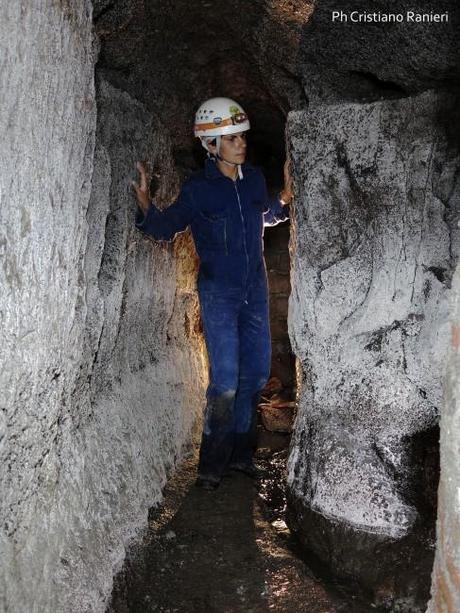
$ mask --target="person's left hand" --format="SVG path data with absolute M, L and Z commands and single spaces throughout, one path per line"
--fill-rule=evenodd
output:
M 289 158 L 285 161 L 283 172 L 284 170 L 284 187 L 280 194 L 280 198 L 286 203 L 290 202 L 293 197 L 293 180 L 290 171 L 290 162 Z

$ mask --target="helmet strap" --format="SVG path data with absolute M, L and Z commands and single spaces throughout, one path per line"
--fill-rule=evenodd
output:
M 241 164 L 229 162 L 221 157 L 218 153 L 217 155 L 217 159 L 223 163 L 233 167 L 238 167 L 238 175 L 241 180 L 243 177 L 242 169 L 241 168 Z
M 222 158 L 220 154 L 221 137 L 220 135 L 216 137 L 217 159 L 226 164 L 233 167 L 237 166 L 238 168 L 238 175 L 241 180 L 243 177 L 242 169 L 240 164 L 229 162 L 223 158 Z
M 220 156 L 220 151 L 221 139 L 221 135 L 218 135 L 215 137 L 216 141 L 216 154 L 212 154 L 209 150 L 205 139 L 201 139 L 202 145 L 206 149 L 208 153 L 208 157 L 212 159 L 217 159 L 223 163 L 233 167 L 238 166 L 238 175 L 241 180 L 243 177 L 242 169 L 240 164 L 229 162 Z

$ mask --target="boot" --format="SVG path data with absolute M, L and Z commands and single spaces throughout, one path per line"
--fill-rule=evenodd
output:
M 219 484 L 231 456 L 234 442 L 234 435 L 232 431 L 233 413 L 235 394 L 228 393 L 220 395 L 208 397 L 205 413 L 204 425 L 199 457 L 197 486 L 204 487 L 204 481 L 208 482 L 205 489 L 215 489 Z
M 196 486 L 206 490 L 214 490 L 218 488 L 220 484 L 220 480 L 216 480 L 213 478 L 209 476 L 205 478 L 205 477 L 198 476 L 195 482 Z
M 251 418 L 248 432 L 240 433 L 235 434 L 233 453 L 228 468 L 232 470 L 240 471 L 253 478 L 258 478 L 262 475 L 259 470 L 253 463 L 253 456 L 257 446 L 257 409 L 261 394 L 261 390 L 253 394 L 251 405 Z

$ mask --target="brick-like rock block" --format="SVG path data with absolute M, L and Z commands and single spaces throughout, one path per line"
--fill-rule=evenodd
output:
M 269 288 L 270 294 L 276 294 L 280 293 L 285 294 L 289 294 L 291 290 L 290 278 L 289 274 L 284 274 L 276 272 L 269 274 Z
M 287 321 L 288 309 L 288 305 L 289 299 L 287 295 L 281 295 L 275 294 L 270 297 L 270 306 L 272 317 L 275 316 L 280 318 L 284 318 L 285 321 Z M 287 328 L 287 322 L 286 325 Z
M 269 271 L 277 271 L 280 266 L 280 252 L 275 250 L 269 249 L 264 249 L 264 256 L 268 272 Z
M 261 404 L 260 407 L 261 418 L 263 424 L 266 429 L 272 432 L 290 433 L 292 431 L 292 427 L 295 415 L 295 401 L 271 400 L 270 402 Z
M 272 375 L 279 378 L 285 387 L 289 388 L 295 385 L 295 357 L 291 349 L 288 333 L 287 332 L 280 340 L 272 339 L 272 349 L 271 372 Z
M 274 341 L 279 341 L 285 339 L 287 340 L 288 336 L 288 327 L 286 319 L 280 318 L 271 318 L 270 325 L 271 336 Z

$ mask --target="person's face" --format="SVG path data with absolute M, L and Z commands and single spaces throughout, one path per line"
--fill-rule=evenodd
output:
M 246 131 L 233 134 L 224 135 L 221 137 L 220 156 L 227 161 L 236 164 L 241 164 L 245 161 L 246 155 L 246 149 L 247 145 L 246 140 Z M 212 153 L 215 153 L 217 149 L 216 147 L 212 147 Z

